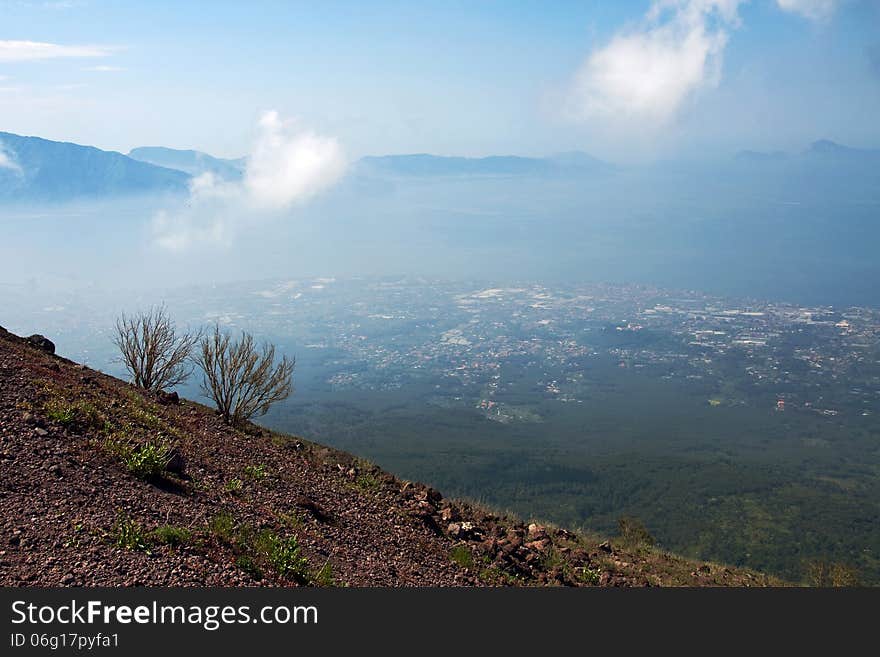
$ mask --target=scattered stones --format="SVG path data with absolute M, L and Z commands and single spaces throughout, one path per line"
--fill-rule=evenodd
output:
M 531 541 L 539 541 L 549 539 L 546 529 L 542 526 L 535 523 L 531 523 L 528 527 L 528 539 Z
M 447 506 L 442 509 L 440 513 L 442 520 L 448 522 L 452 522 L 456 521 L 460 519 L 460 515 L 458 511 L 455 507 L 451 506 Z
M 483 535 L 483 531 L 472 522 L 469 521 L 448 523 L 446 532 L 450 537 L 463 540 L 472 541 L 482 540 Z
M 436 490 L 432 488 L 428 487 L 420 492 L 417 496 L 417 499 L 427 501 L 434 505 L 439 504 L 442 499 L 442 495 Z
M 535 540 L 524 544 L 524 547 L 529 550 L 535 550 L 542 553 L 547 551 L 551 544 L 550 538 L 543 538 L 541 539 Z
M 294 505 L 309 512 L 318 522 L 325 523 L 331 522 L 332 518 L 331 514 L 313 499 L 306 496 L 301 496 L 294 501 Z
M 176 405 L 180 403 L 180 399 L 178 393 L 175 391 L 167 392 L 160 390 L 155 393 L 157 402 L 162 405 Z
M 50 340 L 44 336 L 39 334 L 33 334 L 27 338 L 27 342 L 32 346 L 49 354 L 55 354 L 55 344 Z
M 165 468 L 168 472 L 179 475 L 185 474 L 186 466 L 186 459 L 178 448 L 174 448 L 169 455 Z

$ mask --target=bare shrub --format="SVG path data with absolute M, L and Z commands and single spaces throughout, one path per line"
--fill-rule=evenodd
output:
M 639 547 L 652 547 L 655 543 L 655 539 L 650 533 L 641 520 L 632 516 L 623 516 L 618 519 L 618 529 L 621 540 L 626 546 L 634 548 Z
M 856 587 L 861 585 L 856 569 L 846 564 L 838 562 L 832 562 L 822 559 L 809 561 L 806 565 L 808 581 L 811 586 L 818 587 Z
M 201 337 L 201 333 L 176 333 L 175 326 L 164 306 L 158 306 L 132 316 L 123 315 L 116 321 L 116 334 L 114 341 L 122 355 L 121 359 L 131 375 L 135 385 L 148 390 L 155 391 L 171 388 L 184 382 L 194 370 L 189 358 L 193 348 Z
M 238 425 L 256 415 L 264 415 L 271 405 L 288 397 L 292 391 L 291 378 L 295 361 L 284 356 L 279 363 L 275 364 L 275 346 L 265 342 L 258 351 L 251 333 L 242 332 L 240 340 L 234 342 L 228 333 L 221 332 L 219 325 L 215 325 L 214 330 L 202 338 L 200 351 L 194 359 L 204 373 L 202 389 L 214 402 L 225 423 L 231 425 Z

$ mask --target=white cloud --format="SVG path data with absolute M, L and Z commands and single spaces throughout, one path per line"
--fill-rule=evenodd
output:
M 647 14 L 638 26 L 619 32 L 608 43 L 592 52 L 575 75 L 565 105 L 566 114 L 577 120 L 592 121 L 636 122 L 649 127 L 667 124 L 674 118 L 684 103 L 702 88 L 718 85 L 722 55 L 727 42 L 726 28 L 738 26 L 737 9 L 744 0 L 655 0 Z
M 282 120 L 276 111 L 265 112 L 259 122 L 259 132 L 252 153 L 248 158 L 243 180 L 231 182 L 206 173 L 192 179 L 187 204 L 174 212 L 162 211 L 153 218 L 152 229 L 156 244 L 170 251 L 184 251 L 197 246 L 228 247 L 232 245 L 237 234 L 249 224 L 276 218 L 296 204 L 304 202 L 337 182 L 346 170 L 346 159 L 338 140 L 298 128 L 295 122 Z
M 809 19 L 817 21 L 828 19 L 833 14 L 841 0 L 776 0 L 778 6 L 781 10 L 799 14 Z
M 11 170 L 16 173 L 21 174 L 22 172 L 21 168 L 14 158 L 14 155 L 6 151 L 2 143 L 0 143 L 0 169 L 4 169 Z
M 106 46 L 82 45 L 67 45 L 21 40 L 0 40 L 0 63 L 34 61 L 58 58 L 76 58 L 103 57 L 111 55 L 114 49 Z
M 123 67 L 106 65 L 100 65 L 96 66 L 85 67 L 81 70 L 91 72 L 120 72 L 125 70 Z
M 259 123 L 261 132 L 254 149 L 248 160 L 245 178 L 245 187 L 252 200 L 260 206 L 275 209 L 282 209 L 296 202 L 305 200 L 334 183 L 344 173 L 346 162 L 341 147 L 336 139 L 322 136 L 309 131 L 298 130 L 295 122 L 281 120 L 277 112 L 269 111 L 262 116 Z

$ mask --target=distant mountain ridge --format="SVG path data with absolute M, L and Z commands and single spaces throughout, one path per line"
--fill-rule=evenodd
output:
M 744 150 L 737 153 L 735 157 L 738 161 L 767 162 L 777 162 L 786 160 L 805 159 L 833 161 L 850 161 L 855 162 L 875 159 L 880 160 L 880 149 L 865 149 L 846 146 L 829 140 L 824 139 L 813 142 L 806 150 L 799 153 L 790 153 L 783 151 L 766 151 Z
M 179 170 L 194 176 L 211 173 L 227 180 L 237 180 L 242 177 L 246 164 L 246 158 L 228 159 L 218 158 L 197 150 L 185 150 L 162 147 L 139 147 L 129 151 L 128 156 L 136 160 L 167 168 Z
M 739 161 L 753 161 L 760 162 L 781 161 L 790 158 L 789 154 L 783 151 L 775 151 L 769 152 L 749 150 L 743 150 L 736 154 L 735 159 Z
M 126 155 L 89 146 L 0 132 L 0 199 L 23 202 L 58 202 L 79 199 L 99 199 L 148 194 L 185 194 L 193 177 L 209 172 L 227 181 L 241 180 L 246 168 L 247 158 L 224 159 L 196 150 L 154 146 L 134 148 Z M 383 176 L 519 176 L 582 175 L 614 171 L 615 167 L 586 153 L 574 151 L 542 158 L 514 156 L 491 156 L 477 158 L 423 154 L 368 156 L 360 159 L 353 168 L 356 173 Z
M 606 172 L 614 169 L 612 165 L 582 152 L 570 152 L 542 158 L 514 156 L 491 156 L 476 158 L 456 156 L 440 156 L 423 153 L 364 157 L 357 163 L 361 172 L 409 176 L 444 176 L 487 175 L 492 176 L 565 174 Z
M 138 161 L 116 152 L 70 143 L 0 132 L 0 199 L 34 201 L 58 201 L 94 197 L 109 197 L 144 194 L 184 193 L 187 189 L 190 176 L 183 172 Z
M 158 146 L 134 148 L 126 155 L 89 146 L 0 132 L 0 199 L 16 202 L 57 202 L 78 199 L 101 199 L 136 195 L 185 194 L 193 177 L 209 172 L 227 181 L 239 181 L 245 174 L 247 158 L 225 159 L 195 150 L 174 149 Z M 513 155 L 480 157 L 440 156 L 427 153 L 367 156 L 357 161 L 352 169 L 354 174 L 369 177 L 481 177 L 552 176 L 573 177 L 614 173 L 619 168 L 579 150 L 542 157 L 526 157 Z M 880 166 L 880 150 L 853 148 L 827 140 L 818 140 L 801 153 L 769 152 L 746 150 L 736 153 L 735 162 L 762 166 L 787 167 L 789 163 L 820 170 L 831 164 L 843 175 L 868 175 L 874 166 Z

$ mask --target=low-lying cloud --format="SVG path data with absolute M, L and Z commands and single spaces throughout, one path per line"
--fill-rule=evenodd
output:
M 153 217 L 152 228 L 155 243 L 166 250 L 183 251 L 197 246 L 230 247 L 242 230 L 255 223 L 281 218 L 285 212 L 334 185 L 345 173 L 347 163 L 342 147 L 335 138 L 323 136 L 303 128 L 295 121 L 282 119 L 276 111 L 263 113 L 258 125 L 259 133 L 240 182 L 225 180 L 211 173 L 206 173 L 191 179 L 189 196 L 184 207 L 159 212 Z
M 21 168 L 15 160 L 12 154 L 5 150 L 4 145 L 0 142 L 0 169 L 10 170 L 21 175 L 22 171 Z
M 80 58 L 103 57 L 113 54 L 114 48 L 94 45 L 64 45 L 52 43 L 23 40 L 0 40 L 0 63 L 35 61 L 62 58 Z
M 264 208 L 283 209 L 296 202 L 305 200 L 335 183 L 343 175 L 346 165 L 345 158 L 338 140 L 298 129 L 295 121 L 282 121 L 277 112 L 269 111 L 260 118 L 260 136 L 248 161 L 244 183 L 251 201 Z

